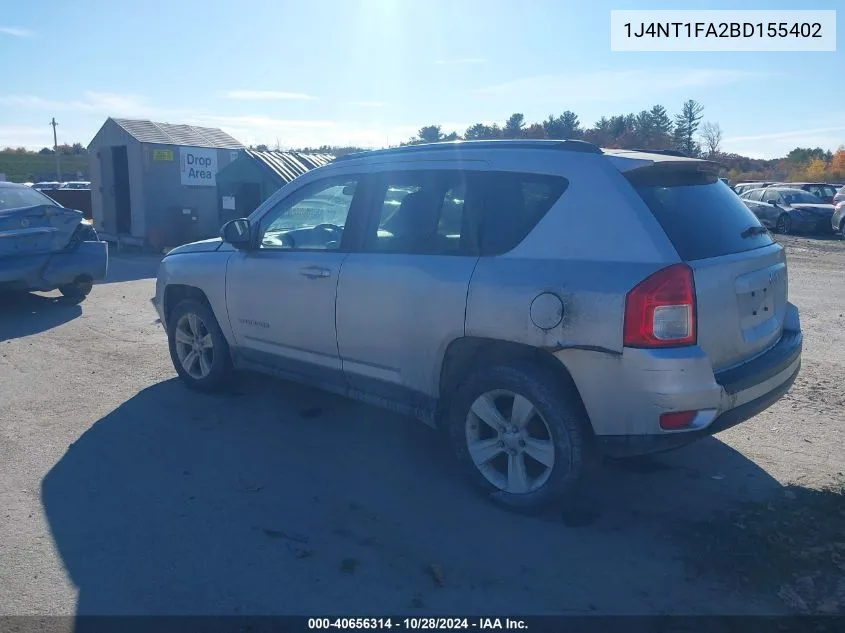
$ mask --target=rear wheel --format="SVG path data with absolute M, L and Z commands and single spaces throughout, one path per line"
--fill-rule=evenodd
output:
M 218 390 L 224 386 L 231 372 L 232 365 L 227 342 L 213 313 L 208 306 L 194 299 L 184 299 L 177 304 L 168 318 L 167 327 L 171 359 L 177 372 L 187 386 L 193 389 L 206 392 Z
M 478 489 L 494 502 L 513 508 L 537 509 L 552 503 L 575 489 L 583 474 L 589 421 L 576 393 L 564 387 L 551 372 L 529 366 L 498 366 L 475 373 L 454 395 L 449 413 L 449 433 L 451 445 L 463 469 Z
M 786 235 L 790 233 L 791 229 L 791 222 L 789 217 L 787 214 L 783 214 L 778 217 L 776 228 L 776 232 Z
M 845 239 L 845 219 L 843 219 L 840 224 L 839 229 L 840 238 Z
M 77 302 L 84 300 L 91 291 L 93 287 L 93 279 L 86 277 L 79 277 L 71 283 L 60 286 L 59 290 L 66 299 Z

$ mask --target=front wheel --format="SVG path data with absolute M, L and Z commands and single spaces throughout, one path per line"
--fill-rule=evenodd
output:
M 550 372 L 530 366 L 498 366 L 475 373 L 455 394 L 449 413 L 449 433 L 451 445 L 462 467 L 479 490 L 494 502 L 513 508 L 539 509 L 561 498 L 574 490 L 584 474 L 589 421 L 576 392 L 561 385 L 559 380 Z
M 200 391 L 208 392 L 218 390 L 224 386 L 231 372 L 232 365 L 228 344 L 211 309 L 199 301 L 192 299 L 184 299 L 177 304 L 168 318 L 168 340 L 171 358 L 177 372 L 188 387 Z
M 776 226 L 776 230 L 778 233 L 786 235 L 790 233 L 791 229 L 791 220 L 787 214 L 783 214 L 778 217 Z

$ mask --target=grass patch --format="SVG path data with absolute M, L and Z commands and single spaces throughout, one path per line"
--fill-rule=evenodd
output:
M 820 489 L 785 487 L 780 497 L 769 501 L 745 505 L 735 512 L 723 514 L 707 521 L 696 523 L 683 534 L 688 543 L 692 563 L 699 573 L 716 576 L 740 589 L 755 589 L 777 596 L 795 612 L 811 614 L 845 614 L 845 481 Z

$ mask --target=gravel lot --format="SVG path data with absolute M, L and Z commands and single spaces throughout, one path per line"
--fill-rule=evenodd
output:
M 771 409 L 736 428 L 671 454 L 605 467 L 576 511 L 531 518 L 503 512 L 471 492 L 429 429 L 409 418 L 263 377 L 243 376 L 226 396 L 202 396 L 187 391 L 174 377 L 163 332 L 150 305 L 157 260 L 141 256 L 113 256 L 110 277 L 80 307 L 61 304 L 54 293 L 0 301 L 0 614 L 174 614 L 339 613 L 376 615 L 392 613 L 776 613 L 788 608 L 775 594 L 753 586 L 739 592 L 722 577 L 695 573 L 695 544 L 679 536 L 688 525 L 715 517 L 741 503 L 783 497 L 785 488 L 822 488 L 845 472 L 845 241 L 784 238 L 790 261 L 790 298 L 801 310 L 806 339 L 802 373 L 789 394 Z

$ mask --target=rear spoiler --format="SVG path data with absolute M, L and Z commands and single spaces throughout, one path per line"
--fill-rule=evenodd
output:
M 605 150 L 605 156 L 618 170 L 624 174 L 645 169 L 653 169 L 661 171 L 693 171 L 718 173 L 721 167 L 718 162 L 702 159 L 685 157 L 671 150 L 655 152 L 651 151 L 623 150 Z

